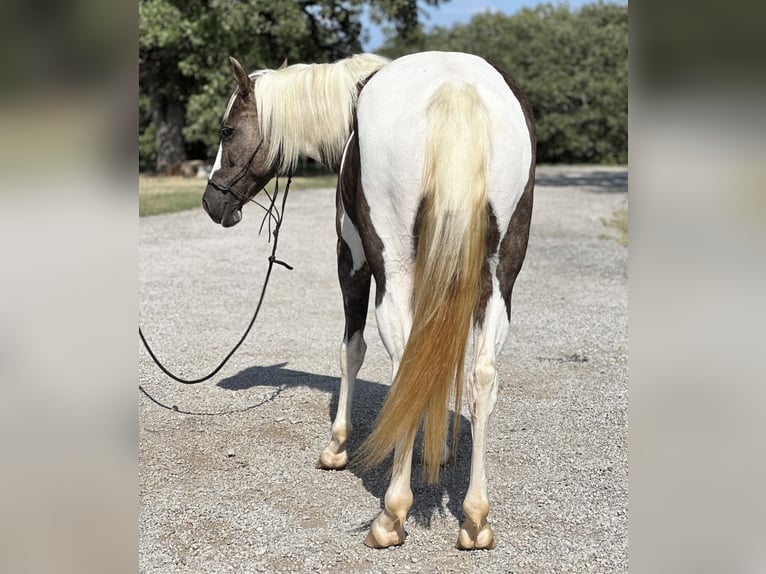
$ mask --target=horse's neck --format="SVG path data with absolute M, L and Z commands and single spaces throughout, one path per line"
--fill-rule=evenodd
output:
M 373 55 L 362 55 L 332 64 L 320 64 L 308 66 L 297 66 L 278 71 L 264 84 L 264 98 L 270 98 L 271 105 L 264 105 L 263 109 L 268 118 L 271 138 L 277 149 L 270 151 L 275 161 L 280 153 L 279 166 L 281 171 L 288 171 L 294 167 L 300 156 L 307 156 L 319 161 L 332 169 L 337 169 L 340 163 L 343 150 L 352 128 L 353 115 L 358 93 L 358 85 L 388 61 Z

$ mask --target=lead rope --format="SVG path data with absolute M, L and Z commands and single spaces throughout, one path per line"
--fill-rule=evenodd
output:
M 279 264 L 292 271 L 292 266 L 276 258 L 276 253 L 279 233 L 283 219 L 285 207 L 291 181 L 291 175 L 288 175 L 288 180 L 283 194 L 281 210 L 277 210 L 276 217 L 272 214 L 279 192 L 279 181 L 277 177 L 273 196 L 265 218 L 269 218 L 269 228 L 273 217 L 275 221 L 273 235 L 274 240 L 271 253 L 268 259 L 269 263 L 259 299 L 253 315 L 244 333 L 234 347 L 210 373 L 197 379 L 185 379 L 176 375 L 163 365 L 152 350 L 139 325 L 139 335 L 143 344 L 153 361 L 167 376 L 180 383 L 190 385 L 197 384 L 208 380 L 218 373 L 242 344 L 247 337 L 258 315 L 261 308 L 274 264 Z M 170 408 L 150 396 L 140 384 L 139 390 L 160 406 L 178 411 L 177 407 Z M 213 413 L 187 413 L 191 414 L 215 414 Z

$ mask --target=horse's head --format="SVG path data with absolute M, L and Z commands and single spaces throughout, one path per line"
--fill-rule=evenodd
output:
M 242 219 L 242 206 L 250 199 L 275 175 L 276 169 L 267 162 L 268 150 L 268 142 L 264 140 L 260 130 L 254 93 L 254 79 L 250 77 L 236 59 L 229 58 L 237 85 L 237 90 L 231 97 L 222 122 L 221 139 L 216 159 L 202 199 L 204 209 L 215 222 L 227 228 L 236 224 Z

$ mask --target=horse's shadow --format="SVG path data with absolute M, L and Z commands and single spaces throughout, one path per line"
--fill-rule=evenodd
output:
M 462 502 L 469 484 L 471 441 L 470 421 L 461 415 L 460 428 L 456 460 L 443 467 L 439 483 L 427 484 L 421 476 L 420 458 L 422 453 L 420 432 L 416 440 L 413 460 L 412 483 L 414 501 L 409 518 L 428 526 L 435 515 L 444 515 L 447 511 L 460 520 L 462 515 Z M 351 472 L 360 479 L 367 490 L 382 502 L 389 483 L 392 455 L 380 466 L 367 470 L 354 463 L 354 454 L 371 431 L 389 389 L 388 385 L 357 379 L 354 390 L 352 412 L 353 434 L 349 441 L 350 462 L 346 472 Z M 258 386 L 273 386 L 279 388 L 302 386 L 318 389 L 330 395 L 327 414 L 327 424 L 328 436 L 339 398 L 340 378 L 286 369 L 287 362 L 264 367 L 254 365 L 220 381 L 217 386 L 234 391 L 243 390 Z M 325 444 L 317 445 L 317 457 Z M 360 526 L 360 530 L 369 527 L 367 523 Z M 448 502 L 442 503 L 446 493 Z M 454 414 L 450 421 L 454 424 Z

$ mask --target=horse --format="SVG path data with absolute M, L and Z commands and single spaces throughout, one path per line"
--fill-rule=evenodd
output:
M 414 438 L 423 423 L 423 472 L 429 483 L 438 480 L 440 467 L 456 454 L 457 424 L 453 424 L 452 450 L 447 448 L 450 401 L 454 400 L 455 422 L 460 420 L 465 355 L 469 338 L 473 333 L 473 356 L 466 387 L 472 432 L 471 470 L 456 547 L 467 550 L 495 548 L 494 533 L 487 519 L 489 508 L 485 462 L 487 423 L 496 402 L 498 388 L 496 359 L 509 332 L 512 290 L 526 254 L 533 199 L 536 143 L 531 105 L 517 83 L 502 69 L 477 56 L 463 53 L 421 52 L 390 61 L 366 53 L 328 64 L 300 64 L 248 74 L 236 59 L 230 58 L 236 88 L 225 109 L 216 160 L 203 197 L 203 206 L 213 221 L 227 228 L 242 220 L 242 207 L 275 175 L 290 173 L 300 156 L 312 157 L 338 173 L 336 196 L 337 265 L 346 323 L 340 349 L 340 395 L 328 445 L 320 452 L 318 468 L 341 470 L 349 463 L 347 445 L 352 429 L 350 414 L 354 383 L 367 351 L 364 335 L 372 278 L 375 283 L 375 310 L 380 336 L 392 363 L 392 383 L 373 430 L 361 446 L 359 460 L 366 466 L 379 464 L 394 450 L 391 478 L 380 513 L 374 519 L 364 541 L 369 547 L 382 548 L 405 543 L 405 520 L 414 500 L 410 484 Z

